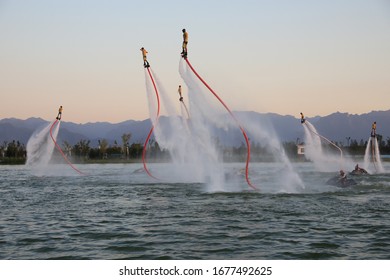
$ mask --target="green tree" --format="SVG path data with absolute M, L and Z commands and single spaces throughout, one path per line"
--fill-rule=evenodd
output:
M 143 148 L 142 144 L 137 143 L 133 143 L 130 147 L 129 152 L 130 156 L 134 158 L 139 158 L 142 154 Z
M 126 133 L 121 136 L 122 142 L 122 150 L 125 157 L 127 159 L 129 155 L 129 141 L 132 135 L 130 134 L 132 133 Z
M 0 158 L 2 158 L 6 157 L 6 152 L 8 144 L 7 141 L 4 141 L 2 145 L 0 147 Z
M 107 158 L 107 149 L 109 145 L 108 146 L 108 141 L 105 139 L 103 139 L 98 141 L 99 145 L 99 153 L 102 158 Z
M 90 150 L 91 149 L 89 145 L 90 144 L 90 140 L 81 140 L 74 146 L 74 150 L 76 154 L 77 155 L 82 158 L 87 158 Z

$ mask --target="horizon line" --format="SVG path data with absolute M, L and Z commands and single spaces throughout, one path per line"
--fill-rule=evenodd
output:
M 371 110 L 370 112 L 362 113 L 355 113 L 343 112 L 337 111 L 326 115 L 320 116 L 322 115 L 311 116 L 309 117 L 305 115 L 305 118 L 312 118 L 310 119 L 327 117 L 334 114 L 343 114 L 354 115 L 354 116 L 358 115 L 358 116 L 379 112 L 386 112 L 390 111 L 390 109 L 386 109 L 388 110 Z M 139 122 L 150 120 L 150 118 L 145 118 L 147 119 L 128 119 L 116 122 L 108 121 L 95 121 L 81 122 L 69 121 L 63 120 L 63 122 L 79 124 L 98 123 L 104 123 L 117 124 L 129 121 L 141 121 Z M 259 112 L 251 110 L 247 111 L 243 110 L 234 110 L 231 112 L 238 113 L 254 113 L 262 115 L 266 115 L 270 114 L 282 116 L 287 117 L 293 117 L 300 120 L 300 116 L 298 116 L 299 112 L 297 112 L 297 117 L 294 116 L 290 114 L 283 114 L 272 112 Z M 25 121 L 31 119 L 40 119 L 44 121 L 50 122 L 51 121 L 40 117 L 33 116 L 28 118 L 9 117 L 1 118 L 0 121 L 9 120 L 18 120 Z M 159 117 L 168 117 L 170 116 L 164 114 Z

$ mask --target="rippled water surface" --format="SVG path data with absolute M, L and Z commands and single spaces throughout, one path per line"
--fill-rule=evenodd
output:
M 343 189 L 325 185 L 326 181 L 335 174 L 316 172 L 311 163 L 295 163 L 294 167 L 304 183 L 304 188 L 286 188 L 277 179 L 283 171 L 277 164 L 267 163 L 252 164 L 254 182 L 261 187 L 255 192 L 247 186 L 244 177 L 233 178 L 227 177 L 226 184 L 216 191 L 206 183 L 173 181 L 164 183 L 150 179 L 142 172 L 135 172 L 142 166 L 137 164 L 95 165 L 82 165 L 78 167 L 89 175 L 85 176 L 74 174 L 66 165 L 60 165 L 38 175 L 24 166 L 0 166 L 0 259 L 390 259 L 390 174 L 379 174 L 355 178 L 358 185 Z M 231 164 L 226 166 L 227 174 L 236 174 L 242 164 Z M 385 170 L 390 170 L 390 164 L 384 163 Z M 156 169 L 163 166 L 151 166 Z

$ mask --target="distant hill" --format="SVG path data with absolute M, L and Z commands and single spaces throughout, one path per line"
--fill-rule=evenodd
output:
M 358 141 L 362 140 L 367 140 L 370 134 L 371 125 L 375 120 L 378 124 L 377 133 L 382 135 L 384 140 L 390 137 L 390 110 L 386 111 L 375 111 L 365 114 L 357 115 L 337 112 L 327 116 L 307 119 L 315 126 L 319 133 L 334 141 L 346 143 L 346 138 L 349 137 Z M 151 123 L 149 119 L 140 121 L 130 120 L 113 124 L 114 123 L 102 122 L 79 124 L 62 121 L 60 131 L 58 136 L 60 141 L 66 141 L 73 145 L 83 139 L 91 140 L 91 146 L 97 145 L 98 139 L 106 139 L 111 145 L 115 141 L 121 144 L 121 136 L 125 133 L 132 133 L 131 143 L 143 143 L 151 127 Z M 298 138 L 303 139 L 303 130 L 298 118 L 291 116 L 280 115 L 272 113 L 265 114 L 254 112 L 234 112 L 238 119 L 250 119 L 260 124 L 268 129 L 273 129 L 278 137 L 283 142 L 296 141 Z M 26 120 L 22 120 L 13 118 L 8 118 L 0 120 L 0 143 L 7 141 L 17 140 L 25 144 L 35 130 L 49 123 L 48 121 L 38 118 L 30 118 Z M 215 132 L 220 139 L 222 144 L 234 146 L 241 144 L 243 140 L 239 130 L 229 131 L 215 127 Z M 166 122 L 168 117 L 160 117 L 160 122 Z
M 91 140 L 91 145 L 96 145 L 100 139 L 106 139 L 111 145 L 114 141 L 121 142 L 121 136 L 125 133 L 131 133 L 132 135 L 131 141 L 137 143 L 143 142 L 151 126 L 150 120 L 138 121 L 129 120 L 121 123 L 114 124 L 106 122 L 89 123 L 83 124 L 78 124 L 70 122 L 61 121 L 61 125 L 58 137 L 60 142 L 62 141 L 66 141 L 73 145 L 82 139 Z M 39 118 L 30 118 L 26 120 L 9 118 L 0 120 L 0 144 L 5 141 L 9 142 L 16 139 L 22 143 L 26 144 L 34 131 L 49 124 L 49 122 Z
M 337 112 L 325 117 L 322 117 L 312 123 L 317 129 L 320 134 L 325 135 L 334 141 L 346 141 L 346 137 L 360 141 L 362 138 L 365 142 L 370 137 L 371 125 L 375 120 L 377 123 L 377 134 L 382 135 L 384 140 L 390 137 L 390 110 L 386 111 L 373 111 L 369 113 L 359 115 Z

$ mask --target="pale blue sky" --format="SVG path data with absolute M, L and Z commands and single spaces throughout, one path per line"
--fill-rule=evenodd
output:
M 129 119 L 143 120 L 149 117 L 140 47 L 144 46 L 149 52 L 149 62 L 166 88 L 176 95 L 177 85 L 183 83 L 178 72 L 182 38 L 181 29 L 186 28 L 189 33 L 189 60 L 198 71 L 233 110 L 246 110 L 294 115 L 298 117 L 301 110 L 308 116 L 326 115 L 336 111 L 356 113 L 390 109 L 390 0 L 304 0 L 176 1 L 158 1 L 34 0 L 0 0 L 0 89 L 1 105 L 0 118 L 15 117 L 24 119 L 30 117 L 54 118 L 59 104 L 64 106 L 64 120 L 83 123 L 101 121 L 118 122 Z

